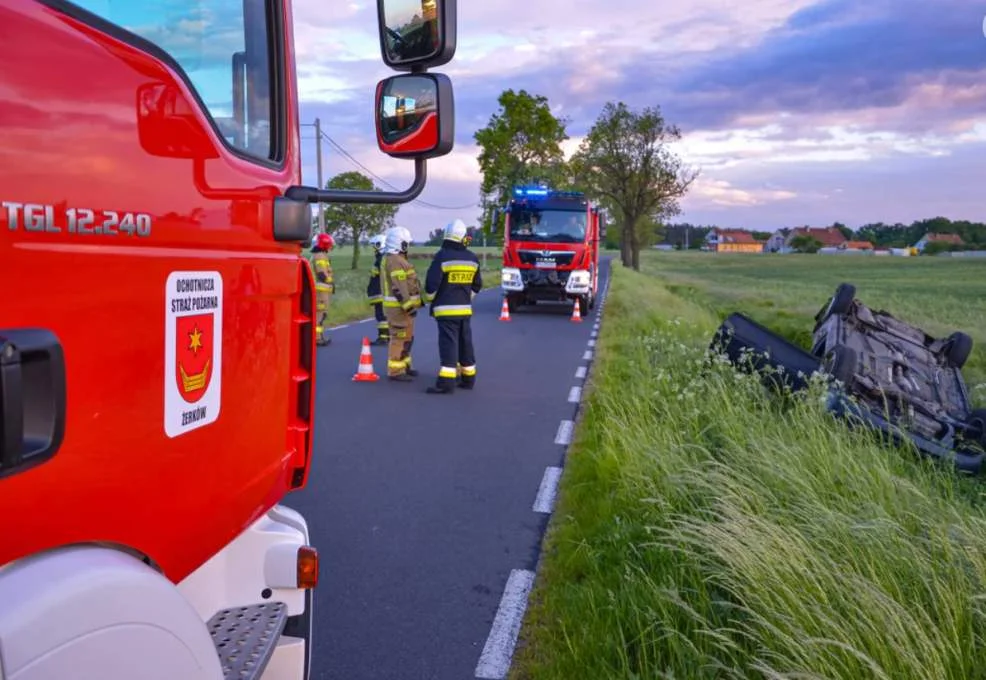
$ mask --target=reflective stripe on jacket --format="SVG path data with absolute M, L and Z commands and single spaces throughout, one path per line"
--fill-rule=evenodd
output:
M 482 289 L 482 279 L 478 257 L 463 244 L 446 240 L 433 259 L 426 276 L 425 289 L 425 300 L 431 303 L 431 315 L 437 318 L 472 316 L 472 297 Z
M 395 308 L 400 308 L 408 312 L 422 305 L 419 282 L 414 268 L 404 256 L 397 254 L 386 254 L 382 260 L 381 283 L 384 307 Z

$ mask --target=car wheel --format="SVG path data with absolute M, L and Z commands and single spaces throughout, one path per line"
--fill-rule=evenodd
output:
M 971 352 L 973 343 L 972 338 L 966 334 L 961 332 L 955 332 L 948 337 L 945 350 L 947 360 L 953 366 L 957 368 L 962 368 L 965 364 Z
M 852 384 L 853 377 L 855 376 L 858 361 L 856 353 L 851 347 L 840 345 L 832 348 L 826 355 L 823 360 L 823 367 L 825 371 L 829 373 L 831 377 L 841 382 L 848 387 Z
M 984 447 L 986 447 L 986 409 L 981 408 L 972 410 L 966 424 L 970 427 L 972 437 Z

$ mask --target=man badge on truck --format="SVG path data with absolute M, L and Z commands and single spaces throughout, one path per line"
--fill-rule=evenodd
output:
M 223 281 L 219 272 L 172 272 L 166 282 L 165 360 L 164 373 L 165 433 L 173 438 L 214 422 L 218 419 L 221 403 Z

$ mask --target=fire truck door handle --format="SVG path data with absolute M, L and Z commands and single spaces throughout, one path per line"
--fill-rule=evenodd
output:
M 64 354 L 58 338 L 47 329 L 0 329 L 0 478 L 25 471 L 50 459 L 60 448 L 65 433 L 66 401 L 66 386 Z

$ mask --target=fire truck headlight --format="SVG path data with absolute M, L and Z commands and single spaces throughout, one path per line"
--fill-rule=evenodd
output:
M 516 268 L 503 268 L 501 276 L 501 289 L 509 291 L 522 291 L 524 286 L 520 270 Z
M 566 292 L 580 294 L 587 293 L 591 285 L 591 275 L 589 271 L 585 270 L 576 270 L 572 271 L 566 283 Z

